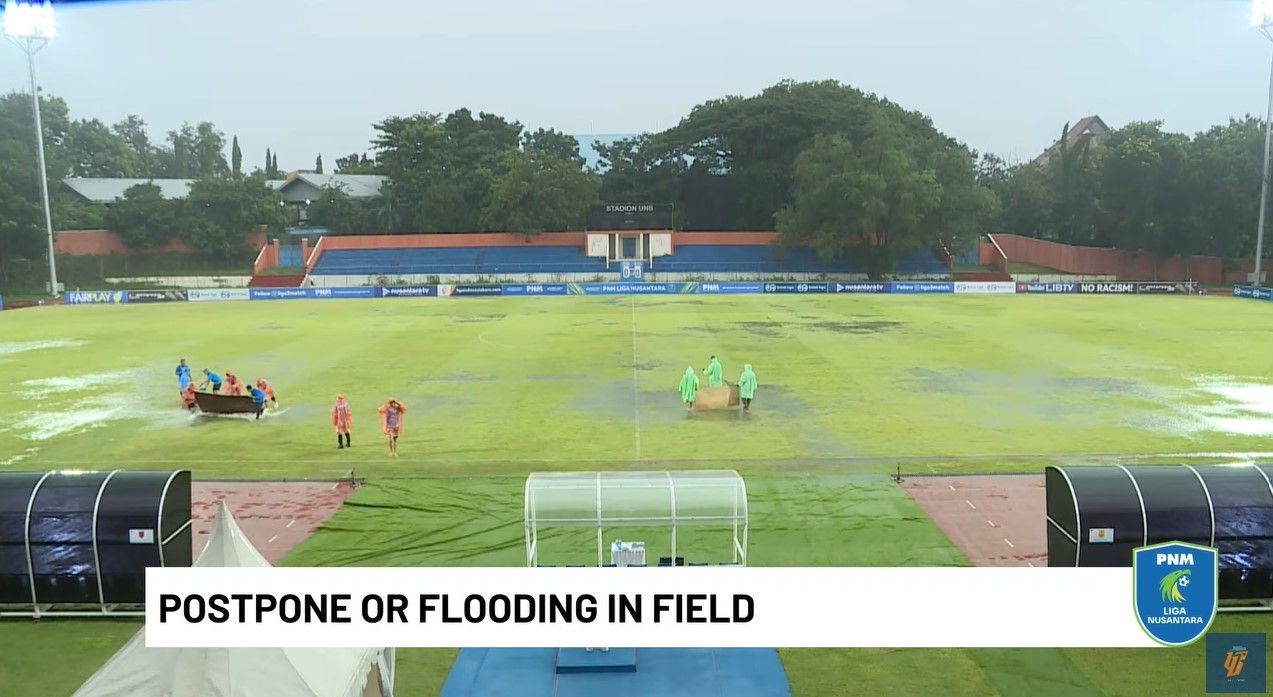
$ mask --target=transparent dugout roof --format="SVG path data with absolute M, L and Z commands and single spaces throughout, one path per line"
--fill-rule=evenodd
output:
M 526 481 L 525 500 L 526 523 L 536 527 L 609 527 L 663 525 L 687 526 L 700 525 L 730 525 L 747 521 L 747 501 L 745 484 L 737 472 L 730 470 L 713 471 L 532 473 Z

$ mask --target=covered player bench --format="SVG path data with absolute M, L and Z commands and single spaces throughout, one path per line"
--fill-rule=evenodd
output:
M 538 566 L 540 559 L 541 530 L 560 528 L 595 528 L 597 565 L 604 565 L 605 529 L 631 528 L 666 530 L 670 540 L 670 558 L 677 559 L 678 534 L 685 528 L 728 533 L 730 563 L 746 566 L 747 561 L 748 513 L 746 488 L 743 479 L 733 470 L 713 471 L 651 472 L 583 472 L 533 473 L 526 479 L 524 509 L 526 560 L 528 566 Z

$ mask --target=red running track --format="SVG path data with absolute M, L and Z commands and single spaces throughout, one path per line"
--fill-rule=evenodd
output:
M 194 482 L 192 488 L 192 516 L 194 559 L 198 558 L 205 544 L 220 501 L 224 500 L 247 537 L 269 562 L 275 564 L 294 548 L 311 535 L 338 510 L 357 488 L 352 482 Z
M 965 476 L 917 476 L 904 479 L 901 485 L 957 547 L 977 566 L 1047 566 L 1045 483 L 1043 475 L 969 475 Z

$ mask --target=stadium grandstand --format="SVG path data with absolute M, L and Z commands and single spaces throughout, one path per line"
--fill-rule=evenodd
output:
M 349 236 L 323 236 L 311 250 L 302 250 L 309 284 L 328 286 L 353 286 L 369 284 L 385 276 L 411 283 L 441 280 L 445 282 L 508 279 L 531 281 L 585 281 L 619 272 L 623 262 L 640 264 L 647 280 L 675 281 L 708 276 L 719 279 L 788 279 L 839 278 L 848 280 L 866 278 L 866 266 L 851 255 L 828 263 L 809 248 L 790 248 L 778 245 L 776 232 L 706 232 L 580 233 L 547 233 L 533 237 L 503 233 Z M 894 276 L 915 279 L 950 278 L 950 270 L 936 249 L 914 249 L 901 254 L 894 264 Z

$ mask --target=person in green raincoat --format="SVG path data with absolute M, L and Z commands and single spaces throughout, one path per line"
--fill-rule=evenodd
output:
M 720 362 L 714 354 L 710 359 L 709 366 L 703 371 L 707 377 L 708 387 L 721 387 L 723 384 L 723 368 Z
M 758 386 L 757 379 L 751 364 L 746 364 L 739 379 L 739 394 L 743 407 L 744 414 L 749 412 L 749 408 Z
M 699 386 L 699 380 L 692 366 L 686 368 L 687 369 L 678 386 L 681 396 L 689 411 L 693 411 L 695 396 Z

